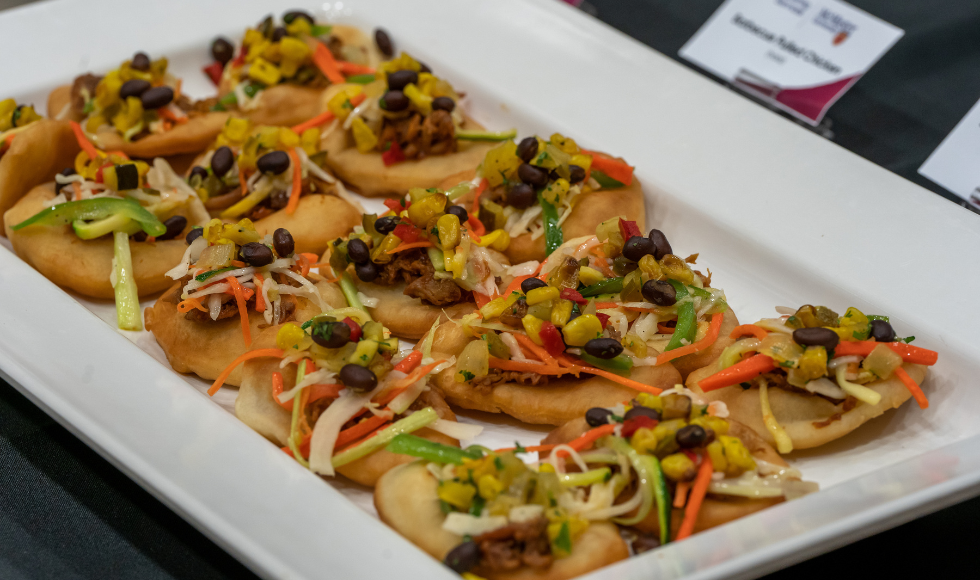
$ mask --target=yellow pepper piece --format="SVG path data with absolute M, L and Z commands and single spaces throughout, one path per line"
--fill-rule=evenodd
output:
M 121 132 L 125 132 L 141 121 L 144 110 L 140 98 L 131 96 L 123 102 L 119 112 L 113 118 L 112 122 L 114 127 Z
M 703 415 L 690 421 L 690 424 L 694 425 L 698 425 L 706 429 L 711 429 L 717 436 L 726 435 L 729 429 L 729 423 L 724 419 L 708 415 Z
M 842 341 L 849 341 L 866 340 L 870 330 L 870 322 L 867 316 L 855 307 L 849 307 L 845 313 L 840 319 L 839 327 L 830 329 L 836 332 Z
M 565 343 L 570 346 L 584 346 L 589 340 L 600 337 L 603 329 L 600 321 L 594 314 L 584 314 L 567 323 L 563 330 L 563 334 Z
M 543 345 L 543 341 L 540 337 L 540 331 L 544 322 L 543 321 L 529 314 L 522 317 L 522 324 L 529 338 L 537 345 Z
M 624 347 L 628 349 L 637 357 L 642 358 L 646 358 L 648 352 L 647 345 L 639 336 L 631 332 L 629 332 L 621 341 Z
M 333 113 L 338 119 L 344 120 L 354 108 L 350 99 L 360 94 L 363 90 L 360 86 L 354 85 L 346 88 L 336 93 L 328 102 L 327 106 L 329 111 Z
M 559 300 L 557 304 L 553 307 L 551 314 L 551 321 L 553 325 L 560 328 L 564 327 L 569 321 L 574 303 L 569 300 Z
M 555 205 L 560 205 L 564 202 L 570 188 L 570 184 L 568 180 L 563 178 L 559 178 L 553 182 L 550 182 L 547 186 L 541 193 L 543 199 Z
M 508 297 L 499 297 L 492 300 L 486 304 L 479 310 L 484 320 L 489 320 L 497 318 L 517 302 L 519 295 L 512 292 Z
M 516 155 L 517 145 L 512 141 L 506 141 L 487 152 L 482 165 L 482 173 L 491 188 L 501 185 L 505 179 L 512 181 L 516 179 L 517 168 L 524 162 Z
M 257 60 L 262 59 L 264 54 L 265 54 L 271 43 L 263 38 L 253 44 L 249 44 L 245 60 L 248 63 L 253 63 Z
M 318 151 L 320 138 L 320 130 L 317 126 L 304 131 L 300 138 L 300 144 L 308 156 L 312 156 Z
M 100 81 L 96 87 L 95 96 L 96 104 L 99 109 L 104 109 L 120 101 L 119 92 L 123 82 L 118 71 L 111 71 Z
M 299 325 L 290 322 L 283 325 L 277 333 L 276 338 L 276 344 L 278 348 L 285 350 L 293 349 L 302 350 L 309 347 L 312 343 L 312 340 Z
M 284 58 L 301 61 L 311 54 L 311 52 L 307 44 L 300 39 L 289 36 L 284 36 L 279 42 L 280 52 Z M 306 19 L 297 19 L 305 21 Z
M 476 494 L 476 488 L 472 485 L 450 480 L 442 482 L 439 486 L 438 493 L 438 498 L 453 506 L 462 510 L 468 510 L 472 502 L 473 498 Z
M 444 212 L 448 199 L 444 194 L 438 193 L 423 198 L 419 201 L 413 203 L 407 210 L 409 219 L 416 227 L 422 228 L 426 228 L 430 220 Z
M 649 393 L 639 393 L 635 398 L 635 399 L 639 405 L 660 411 L 663 411 L 663 402 L 660 397 Z
M 11 98 L 0 101 L 0 131 L 6 131 L 13 127 L 12 118 L 13 114 L 17 107 L 16 101 Z
M 247 29 L 244 37 L 243 42 L 246 46 L 250 46 L 262 42 L 266 39 L 260 31 L 253 29 Z
M 480 242 L 473 242 L 477 245 L 483 247 L 490 247 L 498 251 L 505 251 L 509 246 L 511 239 L 509 233 L 502 229 L 497 229 L 481 237 Z
M 231 143 L 238 144 L 244 142 L 247 138 L 251 130 L 251 123 L 247 118 L 233 117 L 227 120 L 221 134 Z
M 576 165 L 583 168 L 587 175 L 590 170 L 592 161 L 592 156 L 579 153 L 571 156 L 570 163 L 572 165 Z
M 555 132 L 550 138 L 550 143 L 563 152 L 573 155 L 579 153 L 580 149 L 574 140 Z
M 286 29 L 289 34 L 294 36 L 311 35 L 312 29 L 310 23 L 304 18 L 295 18 L 290 24 L 286 25 Z M 289 37 L 285 37 L 281 40 L 285 40 Z
M 692 460 L 682 453 L 675 453 L 664 458 L 660 463 L 666 477 L 674 481 L 689 481 L 693 479 L 696 474 L 696 469 Z
M 597 270 L 588 266 L 581 266 L 579 272 L 579 281 L 586 286 L 596 284 L 604 279 L 604 275 Z
M 417 72 L 421 72 L 421 64 L 407 53 L 402 52 L 399 56 L 391 60 L 384 62 L 378 67 L 379 73 L 384 73 L 388 74 L 402 70 L 411 70 Z
M 260 57 L 252 62 L 249 67 L 248 76 L 252 79 L 262 83 L 268 86 L 275 85 L 281 80 L 281 72 L 275 65 Z
M 414 83 L 409 83 L 403 90 L 404 95 L 408 98 L 418 111 L 424 115 L 430 114 L 432 110 L 432 105 L 433 98 L 422 93 Z
M 559 298 L 560 292 L 558 288 L 550 286 L 544 286 L 529 291 L 526 296 L 526 303 L 530 306 L 550 300 L 554 300 Z
M 549 463 L 541 463 L 539 467 L 538 471 L 542 473 L 557 473 L 553 465 Z
M 288 127 L 280 127 L 278 134 L 278 140 L 280 145 L 291 149 L 300 145 L 300 136 Z
M 682 259 L 675 255 L 671 254 L 667 254 L 661 259 L 660 264 L 661 269 L 664 275 L 668 278 L 676 280 L 688 285 L 693 283 L 694 276 L 693 272 Z
M 802 387 L 808 382 L 824 376 L 827 372 L 827 352 L 824 347 L 816 346 L 818 347 L 811 346 L 806 348 L 802 355 L 797 362 L 796 368 L 788 370 L 788 382 L 792 385 Z
M 361 117 L 356 117 L 353 121 L 351 127 L 352 132 L 358 151 L 364 154 L 371 152 L 377 146 L 378 138 Z
M 32 106 L 22 106 L 19 117 L 16 123 L 16 127 L 22 127 L 27 125 L 42 118 L 34 109 Z
M 630 445 L 638 452 L 652 454 L 656 448 L 657 444 L 657 439 L 652 429 L 643 427 L 636 430 L 630 440 Z
M 439 247 L 443 250 L 454 248 L 459 244 L 461 237 L 461 227 L 458 216 L 451 214 L 444 214 L 437 219 L 436 226 Z
M 493 500 L 504 490 L 504 486 L 502 482 L 494 476 L 488 474 L 480 477 L 477 483 L 480 496 L 489 501 Z
M 751 454 L 747 449 L 739 438 L 725 435 L 717 437 L 723 447 L 728 464 L 725 472 L 728 477 L 735 477 L 746 471 L 752 470 L 756 468 L 756 464 Z

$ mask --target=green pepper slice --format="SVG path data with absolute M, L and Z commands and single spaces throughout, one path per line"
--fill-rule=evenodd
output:
M 538 200 L 543 209 L 542 214 L 545 230 L 546 255 L 553 253 L 563 242 L 563 232 L 558 222 L 558 218 L 557 209 L 554 205 L 547 201 L 539 193 Z
M 133 199 L 125 199 L 104 197 L 80 200 L 62 203 L 45 209 L 24 221 L 11 227 L 15 231 L 34 225 L 45 225 L 54 226 L 63 225 L 78 221 L 95 221 L 118 215 L 124 216 L 140 224 L 143 231 L 149 236 L 160 236 L 166 233 L 166 226 L 157 218 Z
M 615 278 L 608 278 L 594 284 L 581 289 L 579 293 L 584 297 L 594 297 L 603 294 L 614 294 L 622 292 L 624 277 L 617 277 Z
M 595 367 L 625 376 L 629 374 L 633 366 L 633 362 L 631 358 L 625 354 L 621 354 L 611 359 L 602 359 L 583 352 L 578 356 L 583 361 Z
M 431 441 L 411 434 L 399 434 L 387 445 L 386 450 L 394 453 L 408 455 L 441 464 L 449 464 L 462 465 L 464 459 L 480 459 L 483 455 L 479 450 L 465 450 Z
M 679 281 L 668 279 L 667 281 L 675 288 L 678 304 L 677 309 L 678 317 L 674 332 L 668 344 L 665 349 L 666 352 L 683 346 L 682 339 L 686 339 L 688 345 L 692 342 L 696 333 L 697 325 L 697 319 L 693 302 L 689 300 L 681 303 L 681 299 L 688 297 L 689 293 L 687 287 Z
M 237 105 L 237 95 L 233 92 L 229 92 L 229 93 L 220 98 L 211 108 L 212 111 L 226 111 L 228 107 Z M 259 84 L 250 82 L 243 87 L 244 93 L 250 98 L 252 98 L 264 87 Z

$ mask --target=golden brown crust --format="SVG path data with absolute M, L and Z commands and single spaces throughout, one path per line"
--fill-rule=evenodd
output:
M 76 114 L 70 106 L 72 85 L 63 85 L 55 88 L 49 94 L 47 101 L 47 114 L 52 119 L 58 119 L 66 121 L 73 120 L 77 122 L 83 120 L 80 116 Z
M 715 362 L 725 349 L 735 341 L 730 336 L 735 327 L 739 325 L 738 319 L 730 308 L 725 311 L 722 324 L 718 338 L 712 346 L 700 352 L 683 356 L 673 360 L 671 364 L 679 371 L 684 380 L 694 371 Z
M 438 483 L 421 462 L 414 462 L 391 470 L 379 480 L 375 489 L 375 503 L 380 519 L 434 558 L 442 561 L 449 552 L 463 541 L 462 537 L 441 528 L 446 516 L 440 510 L 437 493 Z M 480 575 L 490 580 L 563 580 L 575 577 L 627 558 L 629 550 L 613 524 L 596 521 L 590 525 L 584 533 L 575 540 L 570 557 L 558 559 L 547 569 L 537 570 L 525 567 L 510 573 L 487 573 L 481 570 Z
M 432 156 L 418 160 L 409 160 L 388 167 L 383 164 L 381 152 L 374 151 L 363 155 L 358 151 L 349 132 L 337 127 L 322 138 L 322 148 L 328 152 L 327 163 L 332 172 L 366 197 L 394 197 L 403 195 L 410 187 L 435 188 L 448 176 L 479 165 L 493 144 L 460 141 L 456 153 Z M 334 85 L 326 90 L 323 97 L 324 104 L 341 88 L 350 85 Z M 464 115 L 463 129 L 482 129 L 481 125 Z
M 418 298 L 404 295 L 405 283 L 389 286 L 384 286 L 358 281 L 355 276 L 355 284 L 359 291 L 370 297 L 379 299 L 378 305 L 369 309 L 371 316 L 391 331 L 393 335 L 409 340 L 418 340 L 426 334 L 437 319 L 444 322 L 450 319 L 457 319 L 476 310 L 476 305 L 472 302 L 463 302 L 445 307 L 439 307 L 424 303 Z
M 637 391 L 605 378 L 594 376 L 582 378 L 567 377 L 551 378 L 546 385 L 528 386 L 512 383 L 501 383 L 491 388 L 477 387 L 455 381 L 455 368 L 448 368 L 430 380 L 444 395 L 449 403 L 459 407 L 494 413 L 504 413 L 527 423 L 559 425 L 583 415 L 590 407 L 610 407 L 636 397 Z M 661 389 L 668 389 L 680 383 L 680 375 L 673 366 L 666 365 L 634 367 L 630 379 Z M 461 328 L 453 323 L 444 323 L 439 328 L 433 346 L 433 352 L 447 355 L 458 355 L 469 339 L 464 336 Z
M 114 252 L 112 236 L 107 236 L 93 240 L 81 240 L 72 231 L 70 226 L 30 226 L 14 233 L 10 227 L 29 218 L 44 209 L 44 203 L 55 197 L 53 182 L 37 186 L 4 214 L 5 231 L 17 255 L 54 283 L 90 297 L 108 299 L 115 298 L 110 279 Z M 164 275 L 180 261 L 186 248 L 185 240 L 181 236 L 175 239 L 152 243 L 131 241 L 130 245 L 134 270 L 134 276 L 140 296 L 146 296 L 162 291 L 173 283 Z
M 0 216 L 7 211 L 33 188 L 52 179 L 54 175 L 67 167 L 73 167 L 75 157 L 80 149 L 68 122 L 43 119 L 30 125 L 16 135 L 8 150 L 0 158 Z
M 873 382 L 865 385 L 882 395 L 881 401 L 874 406 L 859 402 L 851 409 L 842 404 L 835 404 L 825 398 L 780 388 L 768 388 L 770 404 L 774 415 L 792 440 L 795 449 L 805 449 L 819 446 L 844 436 L 868 421 L 893 408 L 897 408 L 911 397 L 910 392 L 898 378 L 893 376 L 886 380 Z M 756 432 L 771 445 L 775 445 L 775 440 L 766 428 L 762 418 L 758 387 L 745 390 L 737 385 L 708 392 L 702 395 L 710 401 L 722 401 L 727 405 L 731 417 L 743 423 Z M 698 384 L 700 380 L 715 373 L 717 369 L 713 364 L 692 373 L 687 380 L 687 386 L 695 392 L 701 392 Z M 920 384 L 925 378 L 927 370 L 925 366 L 906 363 L 902 366 L 914 381 Z
M 295 383 L 295 364 L 279 369 L 280 359 L 263 358 L 250 360 L 243 365 L 242 380 L 235 406 L 236 414 L 244 423 L 280 447 L 286 446 L 291 422 L 291 414 L 272 398 L 272 372 L 282 372 L 285 384 Z M 373 487 L 383 474 L 396 466 L 413 461 L 413 457 L 392 453 L 383 449 L 337 469 L 339 473 L 362 485 Z M 455 416 L 438 393 L 433 390 L 420 394 L 420 399 L 433 408 L 442 419 L 455 421 Z M 458 446 L 458 441 L 442 434 L 428 429 L 422 429 L 414 433 L 430 440 L 448 445 Z M 269 348 L 275 346 L 275 329 L 270 329 L 260 334 L 252 348 Z
M 237 357 L 249 350 L 245 345 L 239 316 L 206 323 L 187 320 L 185 314 L 178 311 L 176 304 L 164 298 L 174 290 L 178 283 L 156 301 L 153 306 L 145 309 L 144 314 L 146 329 L 151 332 L 162 348 L 174 370 L 181 373 L 192 373 L 206 380 L 213 380 Z M 328 304 L 339 308 L 345 304 L 342 293 L 336 285 L 321 281 L 316 286 Z M 298 297 L 293 320 L 303 322 L 320 313 L 319 307 L 305 297 Z M 250 330 L 254 341 L 268 326 L 263 315 L 251 310 L 249 316 Z M 229 385 L 240 385 L 242 372 L 238 366 L 225 382 Z
M 277 228 L 284 228 L 290 232 L 295 242 L 295 252 L 321 255 L 333 240 L 345 236 L 357 225 L 361 224 L 361 212 L 345 200 L 329 194 L 302 195 L 295 212 L 291 215 L 283 209 L 254 222 L 257 232 L 262 236 L 273 233 Z
M 148 159 L 203 151 L 220 133 L 231 114 L 225 112 L 209 112 L 189 119 L 186 123 L 180 124 L 163 133 L 151 134 L 128 143 L 116 131 L 103 131 L 96 134 L 103 151 L 121 151 L 130 156 Z
M 561 224 L 565 240 L 594 235 L 599 224 L 616 216 L 625 216 L 629 219 L 637 222 L 642 228 L 645 223 L 645 200 L 641 184 L 635 176 L 630 186 L 616 189 L 604 189 L 579 196 L 570 216 Z M 512 238 L 508 249 L 504 252 L 513 264 L 533 260 L 542 261 L 546 257 L 544 235 L 533 241 L 530 233 Z M 466 171 L 452 175 L 438 185 L 443 189 L 448 189 L 464 181 L 471 181 L 475 175 L 476 164 Z M 472 204 L 472 193 L 460 197 L 455 203 L 464 204 L 468 209 Z

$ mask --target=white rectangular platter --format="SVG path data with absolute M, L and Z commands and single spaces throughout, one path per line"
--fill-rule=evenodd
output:
M 210 40 L 219 33 L 233 38 L 267 13 L 302 7 L 332 20 L 388 29 L 398 46 L 419 57 L 467 93 L 468 109 L 492 129 L 516 126 L 522 134 L 563 132 L 588 147 L 613 152 L 634 164 L 647 194 L 648 226 L 663 229 L 681 254 L 697 252 L 744 322 L 771 315 L 773 305 L 823 304 L 890 315 L 899 333 L 916 335 L 916 344 L 940 351 L 940 360 L 924 386 L 932 405 L 926 412 L 909 404 L 868 424 L 843 441 L 788 458 L 823 490 L 594 573 L 590 578 L 752 578 L 978 493 L 980 482 L 980 423 L 973 418 L 980 402 L 980 319 L 972 309 L 980 279 L 974 256 L 980 248 L 980 221 L 972 214 L 780 118 L 555 0 L 477 2 L 473 0 L 353 0 L 298 6 L 287 0 L 136 3 L 119 0 L 53 0 L 0 14 L 0 79 L 0 94 L 43 107 L 48 90 L 88 70 L 107 70 L 138 50 L 168 57 L 190 95 L 205 96 L 210 87 L 201 72 Z M 115 331 L 112 306 L 65 294 L 5 249 L 0 251 L 0 374 L 138 482 L 262 576 L 273 578 L 452 578 L 456 576 L 375 520 L 368 491 L 339 481 L 332 486 L 303 469 L 228 413 L 235 391 L 225 390 L 213 401 L 203 394 L 203 383 L 172 373 L 150 336 Z M 544 432 L 485 415 L 465 414 L 461 420 L 485 425 L 487 445 L 537 441 Z

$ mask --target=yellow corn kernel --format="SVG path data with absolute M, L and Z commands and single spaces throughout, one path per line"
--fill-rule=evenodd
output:
M 143 110 L 141 99 L 137 97 L 128 97 L 122 104 L 118 113 L 113 117 L 112 122 L 113 126 L 120 132 L 125 132 L 139 123 L 142 120 Z
M 485 305 L 480 310 L 482 316 L 484 320 L 489 320 L 497 318 L 511 307 L 518 299 L 519 295 L 512 292 L 508 297 L 499 297 L 492 300 Z
M 252 62 L 249 67 L 248 76 L 252 79 L 262 83 L 268 86 L 275 85 L 281 80 L 281 72 L 275 65 L 260 57 Z
M 476 493 L 476 488 L 472 485 L 450 480 L 442 482 L 439 486 L 438 493 L 438 498 L 453 506 L 462 510 L 468 510 Z
M 639 268 L 646 276 L 647 280 L 658 280 L 663 279 L 664 275 L 660 265 L 652 254 L 647 254 L 642 257 L 638 263 Z
M 226 122 L 221 134 L 231 143 L 239 144 L 244 142 L 247 138 L 251 130 L 251 123 L 248 119 L 237 117 L 231 117 Z
M 579 153 L 580 149 L 574 140 L 555 132 L 550 138 L 550 143 L 563 152 L 573 155 Z
M 458 216 L 451 214 L 444 214 L 438 218 L 436 226 L 438 234 L 439 247 L 444 250 L 454 248 L 459 244 L 461 236 L 461 227 Z
M 307 342 L 312 343 L 312 340 L 308 337 L 303 329 L 297 324 L 291 322 L 283 325 L 277 333 L 276 338 L 276 343 L 277 347 L 284 350 L 295 349 L 300 350 L 309 346 Z
M 334 95 L 328 102 L 327 106 L 329 111 L 333 113 L 338 119 L 344 120 L 354 108 L 350 99 L 360 94 L 363 89 L 358 85 L 354 85 L 345 88 Z
M 312 31 L 310 23 L 304 18 L 295 18 L 292 22 L 285 26 L 288 34 L 296 36 L 311 35 Z M 284 37 L 281 42 L 290 37 Z
M 314 155 L 318 150 L 321 131 L 317 126 L 304 131 L 300 137 L 300 145 L 307 154 L 309 156 Z
M 422 93 L 415 84 L 408 84 L 403 90 L 404 95 L 408 98 L 418 111 L 424 115 L 428 115 L 432 110 L 432 105 L 433 98 Z
M 356 117 L 353 121 L 351 127 L 352 132 L 358 151 L 365 154 L 374 150 L 378 142 L 378 138 L 366 123 L 361 117 Z
M 659 411 L 662 411 L 663 407 L 663 403 L 660 397 L 649 393 L 639 393 L 635 398 L 635 399 L 639 405 Z
M 827 374 L 827 352 L 825 348 L 820 346 L 810 346 L 805 348 L 804 352 L 797 362 L 797 366 L 788 372 L 788 382 L 792 385 L 802 387 L 808 382 L 821 377 Z
M 752 470 L 756 468 L 756 464 L 751 454 L 739 438 L 725 435 L 726 436 L 719 436 L 718 440 L 723 447 L 725 457 L 727 461 L 725 472 L 728 477 L 735 477 L 746 471 Z M 715 472 L 720 470 L 715 465 Z
M 603 328 L 600 321 L 594 314 L 584 314 L 567 323 L 563 330 L 563 334 L 565 343 L 570 346 L 584 346 L 588 341 L 601 336 Z
M 644 427 L 636 430 L 630 440 L 631 445 L 638 453 L 648 453 L 652 455 L 657 445 L 657 439 L 652 429 Z
M 564 202 L 570 187 L 569 180 L 562 178 L 561 178 L 549 183 L 545 189 L 541 193 L 543 199 L 555 205 L 560 205 Z
M 729 424 L 725 419 L 708 415 L 703 415 L 690 421 L 690 424 L 694 425 L 698 425 L 706 429 L 710 429 L 718 436 L 727 435 L 729 428 Z
M 559 558 L 570 555 L 554 543 L 560 534 L 563 527 L 567 525 L 569 534 L 569 538 L 573 541 L 587 529 L 589 524 L 586 519 L 576 516 L 565 516 L 567 517 L 555 518 L 548 524 L 547 531 L 551 545 L 553 555 Z
M 273 42 L 265 44 L 265 48 L 260 56 L 265 59 L 273 63 L 279 64 L 282 60 L 282 55 L 280 49 L 279 43 Z
M 413 203 L 408 209 L 408 216 L 410 221 L 419 228 L 425 228 L 430 220 L 444 212 L 448 199 L 444 194 L 434 194 Z
M 522 318 L 522 324 L 529 338 L 537 345 L 542 345 L 543 341 L 540 337 L 540 331 L 543 325 L 543 321 L 529 314 Z
M 480 241 L 475 243 L 480 246 L 485 247 L 490 247 L 495 250 L 503 252 L 509 247 L 511 239 L 509 233 L 502 229 L 497 229 L 481 237 Z
M 574 303 L 569 300 L 559 300 L 557 304 L 553 307 L 551 314 L 551 321 L 553 325 L 560 328 L 564 327 L 569 321 Z
M 836 332 L 842 341 L 850 341 L 863 340 L 867 339 L 870 326 L 870 322 L 867 316 L 855 307 L 849 307 L 845 313 L 840 319 L 839 327 L 830 329 Z
M 728 463 L 722 443 L 717 439 L 708 445 L 706 449 L 711 460 L 714 472 L 726 472 L 728 468 Z
M 660 463 L 666 477 L 674 481 L 689 481 L 694 479 L 697 471 L 693 461 L 683 453 L 677 453 L 666 456 Z
M 630 350 L 637 358 L 646 358 L 648 351 L 647 344 L 637 335 L 631 332 L 626 335 L 621 341 L 624 347 Z
M 271 44 L 271 42 L 263 37 L 257 41 L 247 45 L 247 50 L 245 60 L 248 63 L 252 63 L 259 59 L 261 59 Z
M 540 463 L 538 471 L 542 473 L 556 473 L 555 469 L 553 465 L 549 463 Z
M 279 42 L 279 48 L 280 52 L 284 58 L 297 61 L 301 61 L 310 55 L 310 50 L 307 44 L 301 40 L 290 36 L 284 36 Z
M 550 300 L 555 300 L 559 298 L 560 292 L 558 288 L 550 286 L 546 286 L 542 287 L 536 288 L 527 293 L 526 298 L 526 303 L 530 306 Z
M 111 71 L 100 81 L 96 87 L 95 96 L 96 104 L 100 109 L 104 109 L 120 101 L 119 92 L 123 82 L 118 71 Z
M 579 280 L 583 285 L 587 286 L 595 284 L 603 280 L 604 276 L 602 273 L 595 269 L 588 266 L 581 266 L 579 272 Z
M 407 53 L 403 51 L 398 57 L 382 63 L 378 68 L 379 72 L 388 74 L 402 70 L 411 70 L 417 72 L 421 72 L 421 64 Z
M 477 484 L 480 496 L 489 501 L 494 500 L 504 488 L 504 486 L 502 482 L 494 476 L 488 474 L 480 477 Z
M 482 173 L 491 188 L 501 185 L 505 179 L 512 181 L 516 179 L 516 172 L 522 161 L 516 154 L 517 145 L 512 141 L 506 141 L 492 149 L 486 154 L 482 166 Z
M 670 419 L 672 420 L 661 421 L 653 430 L 659 442 L 675 434 L 678 430 L 686 425 L 686 422 L 682 419 Z
M 259 31 L 255 29 L 247 29 L 243 41 L 243 45 L 250 46 L 259 43 L 265 40 L 264 35 Z
M 660 260 L 660 266 L 663 273 L 667 278 L 677 280 L 685 284 L 692 284 L 694 277 L 693 272 L 682 259 L 675 255 L 671 254 L 667 254 Z
M 571 156 L 570 163 L 572 165 L 576 165 L 583 168 L 587 175 L 590 170 L 592 161 L 592 156 L 579 153 Z
M 281 127 L 278 132 L 278 141 L 280 145 L 291 149 L 300 145 L 300 136 L 291 129 L 287 127 Z

